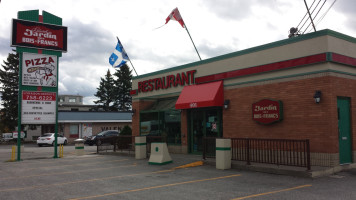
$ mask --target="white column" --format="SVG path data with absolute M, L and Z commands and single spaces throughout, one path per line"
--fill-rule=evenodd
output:
M 216 168 L 224 170 L 225 169 L 231 169 L 231 139 L 216 139 Z

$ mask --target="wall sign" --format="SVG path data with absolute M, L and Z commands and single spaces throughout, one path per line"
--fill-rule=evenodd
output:
M 21 116 L 22 114 L 21 123 L 24 124 L 55 124 L 56 122 L 56 93 L 54 92 L 43 92 L 27 91 L 23 91 L 22 94 L 22 111 Z
M 55 87 L 57 86 L 57 56 L 52 55 L 38 54 L 23 53 L 22 66 L 22 85 L 38 86 Z
M 61 51 L 66 52 L 67 50 L 67 27 L 54 25 L 23 20 L 13 19 L 12 24 L 12 33 L 11 46 L 18 46 L 35 48 L 53 50 Z
M 252 119 L 257 122 L 263 124 L 269 124 L 277 122 L 282 120 L 283 118 L 283 105 L 281 101 L 277 101 L 268 99 L 263 99 L 253 104 L 252 105 Z
M 192 70 L 186 72 L 178 73 L 174 75 L 167 75 L 166 77 L 162 77 L 153 79 L 146 80 L 144 81 L 138 82 L 138 93 L 144 92 L 142 93 L 153 91 L 153 90 L 166 89 L 171 87 L 175 87 L 179 85 L 181 86 L 193 84 L 194 82 L 194 74 L 197 70 Z

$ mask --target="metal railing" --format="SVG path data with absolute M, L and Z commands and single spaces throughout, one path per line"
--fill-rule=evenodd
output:
M 246 161 L 249 166 L 251 162 L 292 166 L 305 167 L 310 171 L 310 149 L 309 140 L 301 140 L 279 139 L 262 139 L 240 138 L 231 138 L 232 143 L 231 147 L 232 151 L 232 160 Z
M 101 151 L 106 151 L 111 150 L 115 152 L 119 150 L 122 151 L 126 150 L 130 152 L 130 151 L 134 151 L 134 136 L 128 136 L 125 135 L 121 136 L 115 136 L 106 138 L 102 138 L 100 139 L 101 143 L 101 145 L 97 145 L 97 153 L 99 153 Z
M 249 166 L 251 162 L 262 163 L 292 166 L 305 167 L 309 170 L 311 169 L 310 158 L 310 147 L 309 140 L 301 140 L 279 139 L 265 139 L 243 138 L 231 138 L 231 142 L 232 160 L 242 161 L 246 161 Z M 204 149 L 203 152 L 203 159 L 211 157 L 215 157 L 215 152 L 216 138 L 203 138 Z

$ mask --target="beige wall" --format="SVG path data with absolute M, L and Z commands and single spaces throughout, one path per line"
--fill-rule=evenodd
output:
M 226 55 L 219 57 L 198 62 L 189 64 L 185 67 L 183 66 L 174 68 L 170 71 L 164 71 L 155 73 L 151 76 L 145 76 L 134 79 L 132 89 L 134 90 L 138 89 L 138 82 L 156 78 L 166 77 L 168 75 L 177 75 L 175 74 L 193 70 L 197 70 L 194 78 L 215 74 L 262 65 L 309 56 L 322 53 L 332 52 L 348 56 L 355 57 L 356 53 L 356 46 L 353 42 L 335 37 L 328 33 L 320 36 L 312 37 L 308 37 L 308 35 L 301 36 L 301 38 L 305 37 L 305 40 L 285 40 L 249 49 L 233 53 L 231 55 L 236 54 L 236 56 L 230 56 Z M 324 63 L 326 64 L 321 64 L 271 72 L 250 76 L 240 77 L 237 79 L 233 79 L 225 80 L 224 86 L 225 85 L 240 83 L 265 79 L 269 79 L 284 76 L 288 76 L 303 73 L 308 73 L 323 70 L 337 69 L 343 71 L 350 72 L 350 68 L 341 66 L 336 64 Z M 140 93 L 137 95 L 133 95 L 133 100 L 143 98 L 161 98 L 167 96 L 178 96 L 184 86 L 178 86 L 162 90 L 155 90 L 150 92 Z M 355 73 L 355 69 L 351 69 L 351 73 Z

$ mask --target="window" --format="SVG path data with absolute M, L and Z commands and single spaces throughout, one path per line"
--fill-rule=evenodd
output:
M 140 135 L 145 136 L 162 136 L 166 137 L 168 144 L 181 144 L 181 118 L 180 111 L 171 109 L 173 110 L 160 111 L 154 112 L 141 113 L 140 116 L 141 120 L 140 125 Z
M 71 103 L 75 103 L 76 102 L 76 98 L 69 98 L 69 102 Z
M 78 137 L 79 135 L 79 125 L 77 124 L 71 124 L 70 127 L 69 133 L 70 131 L 70 137 Z
M 64 102 L 64 99 L 63 98 L 59 98 L 59 102 Z

